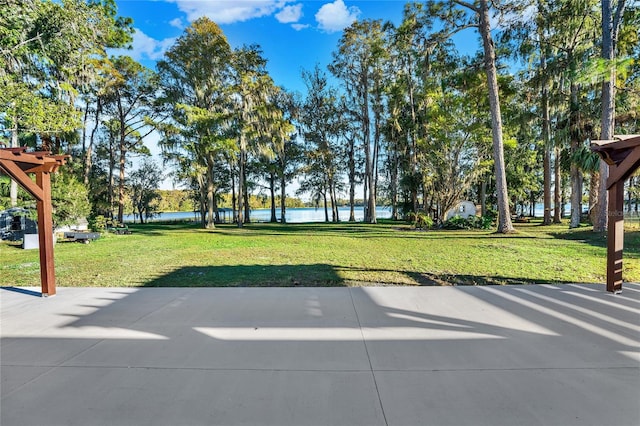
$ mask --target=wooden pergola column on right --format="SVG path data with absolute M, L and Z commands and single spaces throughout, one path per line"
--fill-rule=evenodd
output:
M 622 274 L 623 258 L 624 224 L 624 183 L 640 166 L 640 135 L 615 135 L 614 140 L 598 141 L 592 141 L 591 150 L 598 153 L 609 166 L 609 175 L 607 181 L 608 198 L 609 198 L 607 211 L 608 217 L 607 256 L 607 291 L 615 293 L 621 292 L 623 280 Z

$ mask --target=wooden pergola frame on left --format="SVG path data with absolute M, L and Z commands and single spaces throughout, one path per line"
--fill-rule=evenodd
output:
M 52 296 L 56 294 L 55 276 L 53 250 L 53 227 L 51 197 L 51 187 L 50 174 L 56 172 L 60 166 L 65 164 L 66 160 L 69 156 L 63 155 L 54 155 L 50 152 L 45 151 L 27 152 L 26 146 L 16 148 L 0 148 L 0 170 L 9 176 L 36 199 L 38 222 L 39 249 L 42 297 Z M 35 174 L 35 183 L 28 174 Z
M 607 291 L 617 293 L 622 291 L 623 276 L 622 278 L 624 227 L 624 183 L 640 166 L 640 135 L 615 135 L 613 140 L 591 141 L 591 150 L 598 153 L 609 166 L 609 175 L 606 184 L 609 198 L 607 211 L 608 217 L 607 254 Z

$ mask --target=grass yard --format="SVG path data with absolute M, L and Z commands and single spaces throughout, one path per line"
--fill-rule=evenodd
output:
M 231 225 L 223 225 L 214 230 L 204 230 L 189 224 L 152 224 L 131 226 L 132 235 L 107 235 L 88 245 L 73 243 L 57 243 L 55 250 L 56 276 L 58 286 L 164 286 L 342 286 L 365 285 L 478 285 L 491 284 L 586 283 L 604 282 L 606 269 L 606 237 L 592 232 L 590 227 L 568 231 L 566 224 L 543 227 L 535 223 L 517 225 L 518 234 L 505 236 L 483 231 L 416 231 L 401 223 L 385 222 L 377 225 L 357 224 L 250 224 L 241 229 Z M 22 250 L 19 245 L 0 241 L 0 285 L 39 286 L 39 259 L 37 250 Z M 625 234 L 625 281 L 640 282 L 640 225 L 630 224 Z

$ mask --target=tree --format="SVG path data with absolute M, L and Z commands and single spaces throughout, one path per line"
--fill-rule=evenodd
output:
M 264 133 L 264 129 L 261 125 L 261 121 L 268 109 L 267 101 L 269 90 L 273 85 L 273 81 L 268 75 L 266 69 L 266 62 L 258 45 L 252 46 L 245 46 L 233 52 L 233 68 L 234 82 L 233 87 L 236 97 L 236 113 L 238 148 L 238 227 L 242 227 L 244 223 L 249 221 L 249 213 L 250 207 L 248 201 L 247 171 L 248 155 L 252 152 L 260 152 L 264 155 L 272 156 L 268 145 L 259 142 Z
M 337 193 L 340 186 L 340 163 L 342 162 L 343 152 L 338 142 L 338 138 L 342 129 L 342 118 L 337 109 L 337 95 L 335 89 L 328 85 L 326 74 L 317 65 L 312 72 L 303 71 L 303 77 L 307 86 L 307 96 L 302 107 L 300 122 L 302 129 L 302 135 L 306 145 L 306 163 L 304 169 L 306 184 L 300 185 L 308 192 L 313 192 L 321 195 L 324 200 L 326 221 L 330 221 L 327 211 L 328 204 L 327 199 L 328 192 L 332 211 L 331 221 L 339 222 L 337 199 Z
M 144 147 L 143 140 L 155 129 L 151 125 L 154 113 L 153 105 L 157 88 L 157 80 L 154 73 L 127 56 L 120 56 L 112 59 L 114 73 L 111 77 L 104 97 L 105 109 L 112 117 L 112 127 L 118 131 L 118 158 L 119 173 L 118 196 L 118 209 L 117 218 L 118 222 L 123 222 L 125 198 L 125 173 L 127 161 L 127 157 L 130 153 L 149 154 L 148 148 Z
M 54 224 L 54 228 L 60 226 L 76 224 L 78 220 L 89 216 L 91 208 L 88 197 L 88 191 L 85 185 L 84 185 L 76 179 L 73 173 L 67 170 L 52 174 L 51 190 L 52 214 Z
M 157 164 L 151 160 L 145 159 L 140 165 L 138 169 L 131 173 L 128 186 L 131 200 L 134 210 L 138 215 L 140 219 L 140 223 L 144 223 L 146 219 L 153 217 L 154 213 L 154 201 L 159 200 L 160 196 L 157 186 L 158 182 L 162 181 L 163 176 Z
M 419 159 L 422 166 L 423 186 L 431 195 L 431 202 L 429 206 L 425 203 L 425 208 L 434 206 L 441 221 L 446 219 L 445 214 L 468 193 L 472 185 L 484 171 L 484 153 L 490 131 L 484 118 L 482 112 L 489 112 L 484 92 L 487 86 L 483 83 L 481 68 L 476 62 L 460 58 L 452 59 L 447 69 L 441 70 L 438 86 L 430 91 L 430 101 L 424 126 L 429 128 L 421 132 L 419 147 Z
M 602 43 L 601 58 L 609 63 L 609 74 L 602 84 L 602 107 L 600 140 L 611 140 L 614 134 L 615 118 L 615 91 L 616 75 L 615 66 L 611 63 L 616 59 L 618 39 L 626 5 L 626 0 L 601 0 L 602 20 Z M 599 184 L 597 208 L 593 230 L 598 233 L 606 230 L 608 223 L 607 209 L 608 199 L 607 185 L 608 165 L 601 159 L 599 169 Z
M 233 113 L 232 84 L 232 54 L 231 49 L 221 29 L 208 18 L 200 18 L 194 22 L 166 53 L 164 59 L 158 63 L 162 92 L 159 102 L 163 119 L 158 125 L 162 137 L 161 144 L 165 159 L 178 165 L 178 176 L 188 180 L 198 193 L 203 227 L 211 228 L 215 227 L 216 195 L 228 179 L 228 169 L 222 166 L 228 161 L 235 161 L 236 149 L 234 141 L 236 129 L 236 124 Z
M 491 111 L 493 153 L 497 198 L 498 211 L 499 215 L 497 233 L 509 233 L 514 231 L 511 218 L 505 168 L 503 135 L 496 61 L 496 54 L 495 47 L 491 33 L 490 5 L 488 0 L 476 0 L 472 3 L 461 0 L 451 0 L 446 3 L 429 2 L 430 8 L 432 14 L 441 18 L 448 25 L 444 32 L 438 33 L 438 38 L 449 35 L 467 28 L 475 28 L 480 32 L 484 54 L 484 64 L 487 81 L 489 102 Z
M 301 148 L 296 139 L 295 128 L 292 122 L 297 114 L 297 106 L 292 94 L 279 87 L 273 86 L 270 92 L 268 106 L 265 111 L 262 122 L 266 142 L 270 144 L 269 152 L 274 155 L 260 156 L 268 174 L 269 187 L 271 202 L 271 222 L 277 222 L 276 212 L 275 191 L 278 183 L 280 188 L 280 223 L 286 223 L 286 185 L 297 173 L 297 167 L 301 154 Z
M 366 21 L 355 21 L 344 33 L 340 40 L 338 51 L 334 53 L 330 71 L 344 82 L 347 94 L 355 106 L 354 113 L 361 130 L 365 164 L 364 177 L 365 222 L 376 223 L 376 202 L 378 167 L 378 160 L 381 146 L 383 105 L 382 99 L 383 81 L 383 65 L 386 59 L 387 55 L 384 43 L 383 30 L 381 21 Z
M 132 28 L 130 19 L 116 17 L 116 6 L 114 0 L 65 0 L 61 1 L 1 0 L 0 5 L 0 88 L 0 121 L 11 133 L 11 146 L 17 146 L 18 134 L 29 135 L 34 144 L 37 139 L 41 149 L 70 152 L 72 144 L 77 141 L 75 130 L 81 127 L 81 117 L 77 107 L 78 93 L 85 93 L 89 82 L 92 78 L 97 58 L 105 56 L 105 48 L 123 46 L 131 40 Z M 15 182 L 11 191 L 15 202 Z

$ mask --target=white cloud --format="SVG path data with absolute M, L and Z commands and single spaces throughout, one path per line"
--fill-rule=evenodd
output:
M 340 31 L 351 24 L 356 21 L 361 12 L 360 9 L 354 6 L 347 8 L 343 0 L 336 0 L 332 3 L 324 4 L 318 11 L 315 16 L 319 29 L 329 32 L 335 32 Z
M 271 15 L 286 6 L 289 0 L 202 0 L 198 1 L 190 0 L 169 0 L 176 3 L 180 11 L 184 12 L 187 16 L 188 21 L 192 22 L 201 17 L 206 16 L 218 24 L 226 24 L 245 21 L 255 18 Z
M 184 29 L 184 25 L 181 18 L 180 17 L 176 17 L 176 18 L 168 22 L 170 26 L 180 29 Z
M 303 15 L 302 10 L 302 4 L 298 4 L 294 5 L 285 7 L 279 12 L 275 15 L 276 19 L 281 23 L 293 23 L 298 22 Z
M 157 40 L 147 35 L 140 30 L 136 28 L 133 36 L 132 49 L 114 49 L 110 51 L 110 54 L 115 55 L 125 55 L 131 57 L 137 61 L 145 60 L 151 60 L 155 61 L 161 59 L 164 54 L 175 42 L 176 38 L 169 38 L 162 40 Z
M 299 31 L 307 28 L 311 26 L 307 24 L 292 24 L 291 27 L 297 31 Z

